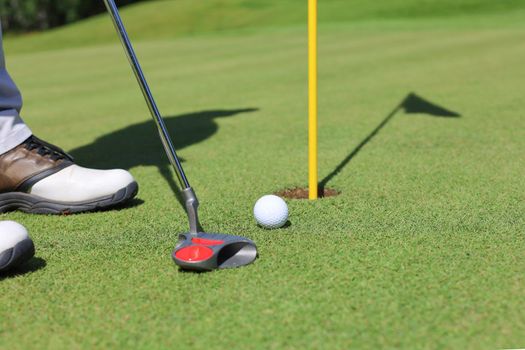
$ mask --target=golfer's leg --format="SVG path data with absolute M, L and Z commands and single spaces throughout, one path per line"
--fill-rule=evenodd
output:
M 23 122 L 19 115 L 22 105 L 22 98 L 20 93 L 13 81 L 6 70 L 2 41 L 2 34 L 0 28 L 0 154 L 3 154 L 20 144 L 32 134 L 30 129 Z

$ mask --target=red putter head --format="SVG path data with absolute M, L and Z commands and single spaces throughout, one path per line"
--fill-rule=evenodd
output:
M 179 241 L 172 255 L 174 262 L 183 269 L 187 270 L 204 271 L 210 271 L 215 269 L 232 268 L 243 266 L 249 264 L 255 260 L 257 256 L 257 250 L 254 242 L 244 237 L 221 234 L 213 234 L 203 233 L 193 234 L 187 233 L 179 235 Z

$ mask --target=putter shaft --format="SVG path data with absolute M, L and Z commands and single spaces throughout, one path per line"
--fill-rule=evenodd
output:
M 114 0 L 104 0 L 104 2 L 116 29 L 119 37 L 123 45 L 127 57 L 138 82 L 154 121 L 155 121 L 161 140 L 167 156 L 177 175 L 181 188 L 181 192 L 184 199 L 190 227 L 190 234 L 195 235 L 202 230 L 199 220 L 197 211 L 199 203 L 194 191 L 191 187 L 182 167 L 162 117 L 159 111 L 150 89 L 137 58 L 121 18 Z
M 164 122 L 151 92 L 135 53 L 127 33 L 120 16 L 114 0 L 103 0 L 115 26 L 125 50 L 126 54 L 143 94 L 152 116 L 157 126 L 160 137 L 167 156 L 177 175 L 180 184 L 183 189 L 189 189 L 190 185 L 179 160 L 172 142 Z

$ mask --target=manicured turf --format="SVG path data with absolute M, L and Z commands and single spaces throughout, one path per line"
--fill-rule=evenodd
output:
M 525 8 L 517 1 L 505 2 L 509 8 L 479 0 L 464 8 L 447 8 L 453 2 L 429 1 L 430 12 L 415 1 L 392 1 L 401 11 L 380 11 L 362 0 L 346 9 L 346 1 L 329 1 L 335 20 L 323 15 L 320 37 L 320 178 L 331 177 L 326 185 L 341 191 L 341 196 L 315 201 L 289 201 L 291 227 L 269 232 L 255 226 L 250 210 L 258 197 L 284 188 L 306 185 L 306 34 L 301 21 L 305 14 L 275 17 L 249 7 L 245 25 L 218 27 L 229 31 L 216 32 L 203 17 L 197 29 L 176 31 L 178 21 L 150 23 L 140 11 L 179 18 L 178 8 L 187 7 L 187 13 L 209 13 L 188 1 L 151 2 L 124 10 L 143 65 L 201 203 L 202 222 L 207 230 L 244 235 L 257 241 L 261 258 L 246 268 L 201 274 L 185 273 L 176 270 L 169 257 L 178 233 L 186 230 L 187 222 L 166 178 L 168 167 L 152 123 L 108 18 L 103 17 L 45 34 L 10 38 L 6 44 L 9 69 L 25 95 L 24 117 L 37 135 L 70 151 L 80 164 L 96 167 L 123 167 L 130 170 L 142 186 L 137 201 L 123 210 L 61 217 L 11 213 L 0 216 L 27 225 L 37 246 L 37 258 L 19 275 L 10 275 L 0 281 L 0 348 L 153 348 L 258 348 L 517 348 L 525 345 L 524 180 L 525 122 L 523 108 L 525 46 L 523 23 L 512 23 Z M 363 142 L 410 93 L 462 117 L 434 116 L 444 112 L 411 97 L 375 135 Z M 248 1 L 223 0 L 210 2 L 234 10 Z M 89 40 L 87 28 L 98 28 L 97 43 Z M 290 1 L 276 2 L 269 10 L 294 4 Z M 68 48 L 75 35 L 83 39 Z M 40 39 L 51 46 L 37 46 Z

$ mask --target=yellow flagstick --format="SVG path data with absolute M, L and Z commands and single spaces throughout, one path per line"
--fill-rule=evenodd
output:
M 308 120 L 309 128 L 308 137 L 309 157 L 309 199 L 313 200 L 318 198 L 318 181 L 317 136 L 318 101 L 317 74 L 317 0 L 308 0 L 308 47 L 309 101 L 309 116 Z

